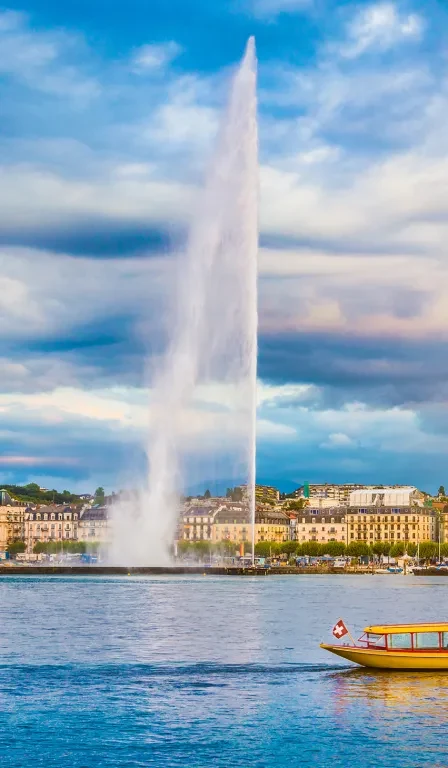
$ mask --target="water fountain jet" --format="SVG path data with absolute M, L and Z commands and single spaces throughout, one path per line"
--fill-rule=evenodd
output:
M 147 449 L 149 471 L 147 487 L 131 500 L 115 509 L 112 560 L 131 565 L 163 565 L 169 562 L 169 546 L 172 541 L 179 512 L 179 495 L 188 485 L 188 454 L 201 456 L 201 448 L 217 453 L 217 459 L 231 461 L 235 478 L 247 481 L 252 531 L 252 557 L 254 551 L 256 432 L 257 310 L 258 188 L 258 156 L 255 40 L 250 37 L 242 62 L 233 79 L 228 106 L 221 124 L 215 153 L 207 175 L 197 214 L 192 222 L 186 250 L 178 261 L 180 272 L 177 289 L 176 308 L 167 349 L 153 376 L 150 409 L 150 437 Z M 217 410 L 200 430 L 195 427 L 204 421 L 200 403 L 200 393 L 211 389 L 220 392 L 226 405 L 225 416 Z

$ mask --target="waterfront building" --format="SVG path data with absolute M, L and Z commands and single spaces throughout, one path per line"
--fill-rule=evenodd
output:
M 97 542 L 105 544 L 110 543 L 112 535 L 109 517 L 109 511 L 106 505 L 102 506 L 96 505 L 96 506 L 87 508 L 82 511 L 79 519 L 78 528 L 78 540 L 86 542 Z
M 24 540 L 25 532 L 25 528 L 24 524 L 26 507 L 22 505 L 13 506 L 9 504 L 0 504 L 0 551 L 3 552 L 7 549 L 8 544 L 14 541 L 20 540 Z
M 191 541 L 198 541 L 202 540 L 207 541 L 213 539 L 212 532 L 212 527 L 217 513 L 217 509 L 214 505 L 208 504 L 187 506 L 183 513 L 182 522 L 182 538 Z
M 437 532 L 437 516 L 431 508 L 410 505 L 406 506 L 388 507 L 384 506 L 358 507 L 351 506 L 346 509 L 347 531 L 347 543 L 361 541 L 370 544 L 381 541 L 391 543 L 404 542 L 417 543 L 423 541 L 435 541 Z
M 38 542 L 44 542 L 70 540 L 78 540 L 79 511 L 68 506 L 62 505 L 50 505 L 48 506 L 39 506 L 34 509 L 27 507 L 25 514 L 25 539 L 28 552 L 32 552 L 34 545 Z
M 233 504 L 222 504 L 219 509 L 215 511 L 211 528 L 211 538 L 216 543 L 223 541 L 231 541 L 237 544 L 252 541 L 252 528 L 248 506 L 244 504 Z
M 264 506 L 260 505 L 256 510 L 255 525 L 255 543 L 264 541 L 283 542 L 289 540 L 291 533 L 291 523 L 289 515 L 280 508 L 273 508 L 268 505 Z
M 291 533 L 291 538 L 297 540 L 298 543 L 302 543 L 312 541 L 320 543 L 337 542 L 341 542 L 347 545 L 347 524 L 346 511 L 338 507 L 334 507 L 323 510 L 317 508 L 311 509 L 305 509 L 301 512 L 298 512 L 296 521 L 293 527 L 295 532 Z

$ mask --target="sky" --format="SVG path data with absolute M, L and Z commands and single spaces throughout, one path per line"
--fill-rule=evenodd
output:
M 411 483 L 431 492 L 447 482 L 448 436 L 448 256 L 446 249 L 448 202 L 448 7 L 445 2 L 361 2 L 322 0 L 102 0 L 71 2 L 9 2 L 0 12 L 0 484 L 36 481 L 45 486 L 88 492 L 100 484 L 110 491 L 134 482 L 142 467 L 142 440 L 148 415 L 147 369 L 163 349 L 165 307 L 173 282 L 173 255 L 183 246 L 233 74 L 249 35 L 255 35 L 259 65 L 260 195 L 258 414 L 257 480 L 291 490 L 304 482 Z

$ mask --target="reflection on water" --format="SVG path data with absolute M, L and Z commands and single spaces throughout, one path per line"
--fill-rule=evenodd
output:
M 398 717 L 401 711 L 434 717 L 446 722 L 448 715 L 448 672 L 390 672 L 386 670 L 351 669 L 341 672 L 331 673 L 328 677 L 332 691 L 332 695 L 340 712 L 357 705 L 381 712 L 384 706 L 395 709 Z
M 0 581 L 0 706 L 1 764 L 13 768 L 243 768 L 447 768 L 448 759 L 443 727 L 448 717 L 448 673 L 370 671 L 349 666 L 319 648 L 337 617 L 342 616 L 355 633 L 370 623 L 440 620 L 433 606 L 443 604 L 448 580 L 422 582 L 401 578 L 305 576 L 262 579 L 250 578 L 10 578 Z

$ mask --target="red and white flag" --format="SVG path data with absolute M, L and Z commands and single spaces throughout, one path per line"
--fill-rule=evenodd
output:
M 338 621 L 333 628 L 332 633 L 335 637 L 339 639 L 348 634 L 349 634 L 348 630 L 342 619 L 338 620 Z

